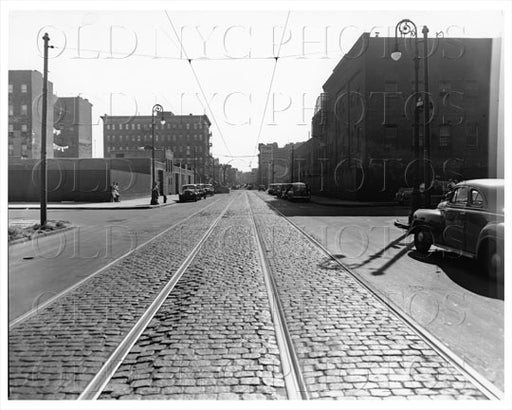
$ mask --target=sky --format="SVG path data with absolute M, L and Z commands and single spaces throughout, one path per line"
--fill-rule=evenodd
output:
M 236 9 L 238 3 L 233 3 L 233 10 L 198 9 L 189 11 L 163 7 L 151 10 L 122 10 L 122 2 L 112 3 L 112 10 L 99 10 L 92 1 L 81 10 L 59 10 L 59 4 L 52 10 L 11 10 L 8 17 L 8 69 L 43 70 L 41 35 L 48 31 L 54 49 L 50 49 L 49 80 L 54 84 L 54 93 L 60 97 L 79 95 L 93 103 L 93 156 L 103 156 L 103 128 L 100 115 L 150 115 L 152 106 L 157 102 L 176 114 L 207 114 L 212 123 L 212 155 L 246 172 L 257 165 L 257 143 L 277 142 L 281 146 L 289 142 L 303 141 L 308 139 L 315 102 L 332 70 L 363 32 L 370 32 L 374 35 L 393 36 L 396 23 L 403 18 L 409 18 L 419 26 L 428 25 L 431 35 L 442 31 L 446 37 L 500 37 L 503 32 L 503 17 L 500 11 L 484 10 L 428 10 L 424 9 L 380 11 L 339 9 L 305 10 L 291 6 L 287 8 L 262 10 Z

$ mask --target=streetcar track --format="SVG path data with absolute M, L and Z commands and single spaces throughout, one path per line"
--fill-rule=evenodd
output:
M 213 222 L 170 279 L 143 314 L 124 338 L 79 396 L 77 400 L 96 400 L 115 373 L 137 341 L 181 278 L 195 258 L 203 246 L 236 198 L 235 196 L 226 206 Z M 196 213 L 202 212 L 205 208 L 204 208 Z
M 260 260 L 260 264 L 263 274 L 269 300 L 270 309 L 275 329 L 276 337 L 280 352 L 281 362 L 288 398 L 294 400 L 300 399 L 309 400 L 308 394 L 295 349 L 289 332 L 287 326 L 283 307 L 279 298 L 276 283 L 268 264 L 263 247 L 261 235 L 257 226 L 251 206 L 247 194 L 245 196 L 247 201 L 251 223 L 254 234 Z
M 9 330 L 43 310 L 82 285 L 88 281 L 138 250 L 145 246 L 174 228 L 182 224 L 188 220 L 204 211 L 220 201 L 220 198 L 176 223 L 132 249 L 107 264 L 81 280 L 73 285 L 65 289 L 36 307 L 12 320 L 9 324 Z
M 412 331 L 422 338 L 435 352 L 453 366 L 482 392 L 488 399 L 501 400 L 504 398 L 504 393 L 495 386 L 476 370 L 467 364 L 465 361 L 422 326 L 417 323 L 398 307 L 392 303 L 377 289 L 376 289 L 363 278 L 345 265 L 323 245 L 315 238 L 278 210 L 275 206 L 256 195 L 261 200 L 271 207 L 274 212 L 285 220 L 296 230 L 323 252 L 325 255 L 339 266 L 354 279 L 357 283 L 365 289 L 387 308 L 403 323 Z

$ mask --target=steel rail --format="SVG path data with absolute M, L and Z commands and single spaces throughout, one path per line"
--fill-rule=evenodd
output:
M 311 242 L 315 245 L 334 262 L 353 278 L 357 283 L 368 291 L 410 329 L 419 336 L 437 353 L 453 366 L 472 383 L 488 398 L 492 400 L 504 400 L 504 393 L 489 381 L 454 352 L 448 348 L 437 338 L 422 326 L 417 323 L 405 313 L 402 309 L 391 302 L 379 291 L 353 271 L 342 263 L 323 245 L 315 238 L 282 213 L 273 205 L 265 201 L 274 211 Z M 259 196 L 260 200 L 265 200 Z
M 199 252 L 204 244 L 236 198 L 236 197 L 230 201 L 211 225 L 188 255 L 169 281 L 160 292 L 145 312 L 139 319 L 110 356 L 86 387 L 77 400 L 94 400 L 98 398 L 123 361 L 149 324 L 167 298 Z
M 283 307 L 279 297 L 275 280 L 268 263 L 267 257 L 263 248 L 264 244 L 255 219 L 254 214 L 247 195 L 245 194 L 248 205 L 250 217 L 260 260 L 260 264 L 263 274 L 269 300 L 270 309 L 275 329 L 277 342 L 279 349 L 284 379 L 286 389 L 289 399 L 296 400 L 309 400 L 309 396 L 307 390 L 293 342 L 287 326 Z
M 120 256 L 78 282 L 62 291 L 56 295 L 36 307 L 12 320 L 9 324 L 9 330 L 26 320 L 35 314 L 46 308 L 64 296 L 76 289 L 83 284 L 118 262 L 151 242 L 161 236 L 205 210 L 217 203 L 220 199 L 217 200 L 195 212 L 164 230 L 131 250 Z

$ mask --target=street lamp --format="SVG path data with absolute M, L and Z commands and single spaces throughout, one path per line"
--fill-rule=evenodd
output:
M 419 131 L 419 112 L 421 107 L 423 107 L 424 113 L 423 136 L 424 134 L 424 171 L 423 169 L 425 184 L 425 206 L 429 206 L 430 200 L 428 191 L 429 185 L 427 184 L 428 166 L 430 159 L 430 131 L 429 122 L 430 118 L 429 105 L 428 70 L 428 49 L 427 45 L 428 35 L 428 30 L 427 26 L 423 26 L 424 67 L 424 102 L 419 95 L 419 63 L 418 36 L 417 27 L 414 22 L 408 19 L 403 19 L 396 24 L 395 31 L 395 47 L 390 57 L 395 61 L 399 61 L 402 55 L 398 45 L 398 31 L 402 37 L 409 35 L 414 38 L 414 97 L 415 101 L 414 108 L 414 171 L 413 188 L 409 218 L 409 222 L 411 222 L 413 214 L 420 206 L 421 200 L 419 174 L 420 170 L 419 166 L 420 160 Z
M 166 123 L 163 114 L 163 107 L 159 104 L 155 104 L 152 109 L 152 185 L 151 183 L 152 188 L 151 205 L 158 205 L 158 196 L 153 195 L 153 189 L 155 186 L 156 181 L 155 174 L 155 114 L 160 113 L 160 122 L 162 125 Z

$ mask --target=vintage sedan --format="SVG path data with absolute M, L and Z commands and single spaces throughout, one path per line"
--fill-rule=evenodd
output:
M 494 278 L 502 280 L 504 271 L 504 188 L 505 184 L 503 179 L 476 179 L 461 182 L 455 185 L 454 189 L 447 194 L 445 200 L 440 202 L 437 209 L 419 209 L 413 215 L 409 233 L 414 235 L 414 242 L 416 250 L 421 253 L 427 253 L 432 245 L 457 254 L 478 260 L 489 275 Z
M 290 188 L 291 188 L 292 184 L 290 183 L 284 183 L 280 184 L 279 188 L 277 191 L 277 197 L 283 199 L 287 199 L 287 193 Z
M 214 188 L 212 184 L 205 184 L 205 188 L 207 193 L 207 195 L 213 196 L 215 192 Z
M 183 185 L 180 193 L 179 194 L 179 200 L 180 202 L 191 201 L 196 201 L 201 198 L 201 195 L 196 184 L 187 184 L 187 185 Z
M 309 202 L 311 199 L 311 192 L 309 187 L 306 183 L 300 182 L 294 182 L 289 189 L 286 194 L 286 198 L 291 201 L 295 201 L 300 200 Z

